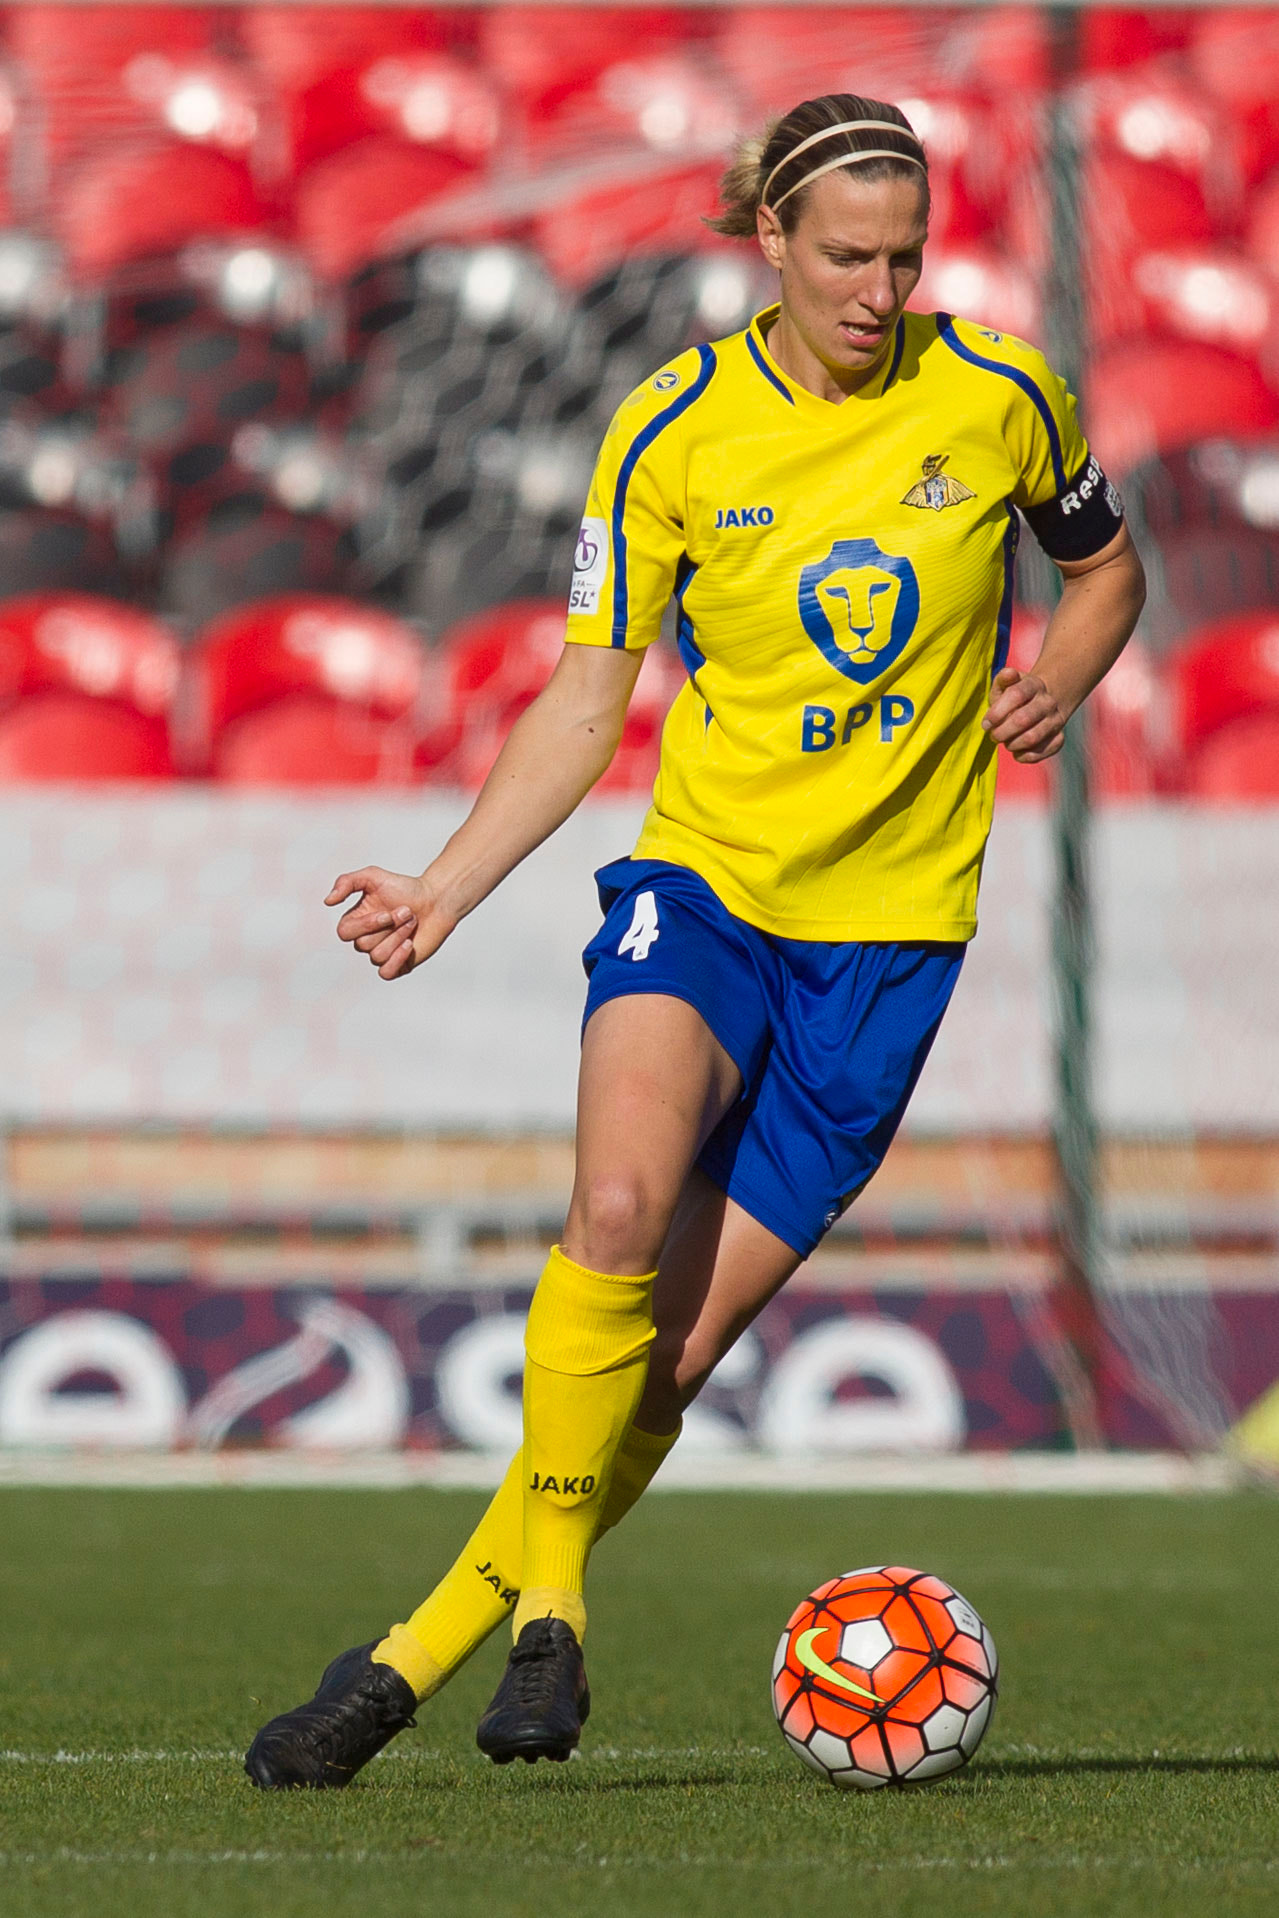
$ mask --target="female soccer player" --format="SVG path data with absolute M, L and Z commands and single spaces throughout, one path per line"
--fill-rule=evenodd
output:
M 1115 660 L 1137 621 L 1145 586 L 1118 500 L 1080 435 L 1073 401 L 1036 349 L 953 317 L 904 312 L 919 275 L 930 206 L 925 151 L 896 106 L 839 94 L 801 103 L 725 175 L 721 233 L 754 237 L 780 277 L 780 301 L 732 338 L 683 353 L 629 396 L 605 437 L 579 538 L 564 652 L 543 693 L 515 725 L 467 821 L 418 878 L 369 867 L 338 878 L 327 903 L 352 900 L 337 929 L 388 981 L 406 977 L 580 802 L 610 763 L 640 664 L 673 594 L 687 681 L 666 722 L 653 802 L 634 852 L 597 874 L 605 920 L 588 949 L 575 1182 L 561 1246 L 553 1247 L 528 1316 L 522 1450 L 459 1559 L 407 1623 L 333 1661 L 312 1700 L 264 1727 L 245 1761 L 258 1786 L 344 1786 L 513 1608 L 515 1646 L 477 1741 L 495 1761 L 568 1757 L 586 1716 L 584 1577 L 592 1543 L 634 1504 L 676 1440 L 682 1414 L 718 1361 L 874 1174 L 892 1139 L 947 1005 L 971 936 L 1000 744 L 1026 764 L 1057 754 L 1069 718 Z M 1006 665 L 1020 515 L 1061 569 L 1064 589 L 1031 672 Z

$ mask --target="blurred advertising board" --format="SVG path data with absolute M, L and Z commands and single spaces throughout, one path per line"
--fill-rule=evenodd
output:
M 509 1455 L 520 1442 L 520 1371 L 529 1286 L 427 1290 L 217 1289 L 179 1277 L 141 1281 L 105 1277 L 0 1283 L 0 1447 L 197 1448 L 256 1446 L 337 1453 L 406 1448 Z M 681 1449 L 707 1458 L 752 1452 L 784 1460 L 1060 1447 L 1066 1443 L 1051 1319 L 1042 1290 L 986 1286 L 829 1292 L 800 1282 L 774 1300 L 716 1373 L 687 1421 Z M 1152 1294 L 1143 1301 L 1148 1318 L 1197 1316 L 1223 1403 L 1238 1412 L 1279 1379 L 1279 1318 L 1267 1291 L 1242 1289 L 1205 1298 Z M 1179 1442 L 1175 1382 L 1115 1364 L 1102 1391 L 1106 1438 L 1119 1447 L 1158 1448 Z

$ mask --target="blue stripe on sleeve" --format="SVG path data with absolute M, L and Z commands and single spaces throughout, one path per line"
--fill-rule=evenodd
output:
M 1003 540 L 1004 582 L 1002 597 L 997 619 L 996 640 L 991 675 L 991 682 L 1007 663 L 1009 651 L 1013 610 L 1015 560 L 1020 534 L 1020 528 L 1017 510 L 1011 499 L 1005 502 L 1008 514 L 1008 523 Z
M 1041 418 L 1047 433 L 1057 493 L 1065 492 L 1067 484 L 1060 437 L 1052 410 L 1043 391 L 1029 375 L 1019 368 L 985 357 L 963 343 L 955 333 L 951 315 L 939 313 L 936 317 L 939 338 L 961 359 L 973 365 L 1000 375 L 1012 382 L 1030 398 Z
M 792 407 L 795 403 L 794 397 L 769 366 L 758 347 L 752 333 L 748 330 L 746 334 L 747 347 L 759 370 L 770 383 Z
M 624 520 L 627 491 L 635 468 L 641 456 L 667 426 L 699 398 L 706 389 L 716 368 L 716 356 L 709 344 L 698 347 L 701 364 L 695 382 L 655 416 L 633 441 L 620 466 L 612 511 L 614 559 L 614 613 L 611 641 L 613 648 L 625 647 L 629 615 L 626 561 L 627 548 Z

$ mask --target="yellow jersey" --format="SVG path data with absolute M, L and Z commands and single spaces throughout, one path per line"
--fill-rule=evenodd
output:
M 964 941 L 975 933 L 979 876 L 993 808 L 996 750 L 979 725 L 1008 643 L 1020 509 L 1094 519 L 1103 487 L 1112 506 L 1102 546 L 1119 525 L 1119 502 L 1087 452 L 1069 392 L 1033 346 L 947 315 L 904 314 L 876 376 L 838 404 L 796 385 L 768 353 L 773 307 L 732 338 L 682 353 L 622 403 L 601 448 L 577 548 L 567 628 L 569 642 L 638 650 L 656 639 L 673 594 L 686 680 L 665 722 L 654 798 L 633 854 L 692 868 L 732 913 L 770 934 L 819 941 Z

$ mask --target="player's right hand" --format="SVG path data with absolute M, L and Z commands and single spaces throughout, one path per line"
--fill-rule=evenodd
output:
M 394 873 L 373 866 L 338 876 L 326 898 L 325 905 L 336 906 L 356 895 L 360 895 L 337 922 L 338 937 L 366 956 L 384 980 L 405 976 L 437 950 L 455 927 L 442 911 L 433 893 L 420 877 Z

